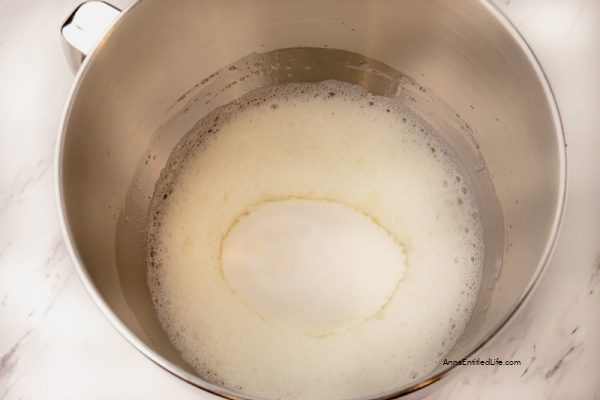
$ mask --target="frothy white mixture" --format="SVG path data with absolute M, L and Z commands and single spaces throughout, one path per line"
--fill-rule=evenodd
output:
M 383 98 L 371 96 L 356 86 L 335 82 L 278 86 L 249 95 L 208 115 L 174 155 L 155 194 L 149 232 L 148 282 L 159 318 L 174 345 L 201 376 L 210 381 L 250 395 L 291 399 L 335 399 L 371 395 L 398 387 L 433 370 L 463 332 L 478 293 L 483 257 L 483 244 L 478 213 L 469 183 L 436 136 L 419 125 L 408 111 Z

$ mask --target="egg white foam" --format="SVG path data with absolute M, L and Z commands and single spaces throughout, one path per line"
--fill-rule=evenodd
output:
M 408 382 L 433 370 L 462 334 L 479 291 L 484 248 L 477 206 L 470 183 L 443 141 L 403 107 L 386 98 L 368 95 L 361 87 L 328 80 L 320 83 L 289 84 L 255 91 L 205 116 L 172 155 L 153 198 L 148 236 L 148 283 L 160 322 L 176 348 L 201 376 L 216 384 L 267 398 L 306 399 L 340 399 L 376 394 Z

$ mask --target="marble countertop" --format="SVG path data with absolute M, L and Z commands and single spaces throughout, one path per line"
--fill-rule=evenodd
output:
M 208 399 L 213 397 L 179 380 L 149 361 L 123 338 L 101 314 L 79 280 L 68 256 L 60 233 L 54 194 L 54 151 L 57 128 L 73 75 L 63 54 L 59 27 L 80 0 L 55 0 L 33 1 L 0 0 L 0 399 L 164 399 Z M 479 356 L 522 361 L 520 366 L 462 366 L 451 381 L 428 398 L 432 399 L 506 399 L 600 399 L 600 131 L 600 0 L 496 0 L 497 5 L 505 12 L 529 42 L 544 68 L 558 100 L 568 142 L 568 199 L 564 224 L 551 265 L 534 295 L 508 328 L 483 351 Z M 131 0 L 117 0 L 114 4 L 124 8 Z

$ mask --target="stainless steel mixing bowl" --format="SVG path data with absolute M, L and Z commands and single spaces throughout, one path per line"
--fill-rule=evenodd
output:
M 518 32 L 489 2 L 474 0 L 340 0 L 220 1 L 198 0 L 141 0 L 120 15 L 101 4 L 88 3 L 66 21 L 62 31 L 70 46 L 71 61 L 76 65 L 91 48 L 90 41 L 114 17 L 119 17 L 81 65 L 65 110 L 57 151 L 59 211 L 66 243 L 85 286 L 110 321 L 135 347 L 160 366 L 198 387 L 228 398 L 250 398 L 246 395 L 209 383 L 195 373 L 171 344 L 157 320 L 146 284 L 145 227 L 147 210 L 154 187 L 172 149 L 204 114 L 256 88 L 287 82 L 335 79 L 360 84 L 376 94 L 398 97 L 441 134 L 459 156 L 475 186 L 484 228 L 486 250 L 484 275 L 478 302 L 464 335 L 447 357 L 452 360 L 472 356 L 505 326 L 541 278 L 555 241 L 563 209 L 565 188 L 565 148 L 557 106 L 538 62 Z M 382 399 L 424 395 L 448 376 L 453 367 L 441 365 L 428 376 L 368 398 Z

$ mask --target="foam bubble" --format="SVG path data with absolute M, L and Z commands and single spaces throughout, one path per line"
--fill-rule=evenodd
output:
M 389 99 L 370 95 L 361 88 L 346 83 L 330 82 L 282 85 L 253 92 L 205 116 L 175 150 L 156 188 L 149 225 L 148 248 L 148 283 L 161 325 L 185 358 L 204 379 L 248 394 L 271 398 L 346 398 L 373 394 L 399 386 L 432 371 L 460 337 L 474 305 L 479 288 L 483 258 L 483 243 L 477 207 L 468 177 L 461 170 L 445 143 L 409 110 Z M 404 258 L 398 256 L 397 263 L 405 265 L 397 286 L 382 312 L 371 318 L 371 310 L 382 302 L 360 303 L 361 313 L 350 314 L 352 295 L 336 303 L 322 290 L 309 291 L 311 276 L 306 275 L 300 290 L 289 296 L 279 291 L 291 316 L 281 312 L 284 308 L 273 307 L 263 293 L 282 288 L 273 287 L 277 280 L 261 280 L 262 292 L 236 292 L 230 283 L 257 280 L 257 275 L 248 275 L 248 260 L 229 271 L 229 279 L 223 274 L 221 248 L 235 222 L 266 204 L 286 203 L 295 199 L 342 204 L 370 217 L 402 245 Z M 388 268 L 365 292 L 387 293 Z M 364 278 L 363 264 L 345 264 L 353 271 L 362 271 L 360 277 L 350 281 L 350 286 Z M 316 311 L 320 297 L 335 310 Z M 298 292 L 311 297 L 305 304 L 297 302 Z M 296 282 L 288 277 L 281 280 L 281 287 Z M 311 273 L 327 267 L 327 263 L 314 265 Z M 361 234 L 362 242 L 372 242 L 375 237 Z M 333 276 L 345 271 L 332 265 Z M 261 243 L 263 255 L 270 252 L 267 244 Z M 255 290 L 258 281 L 242 290 Z

